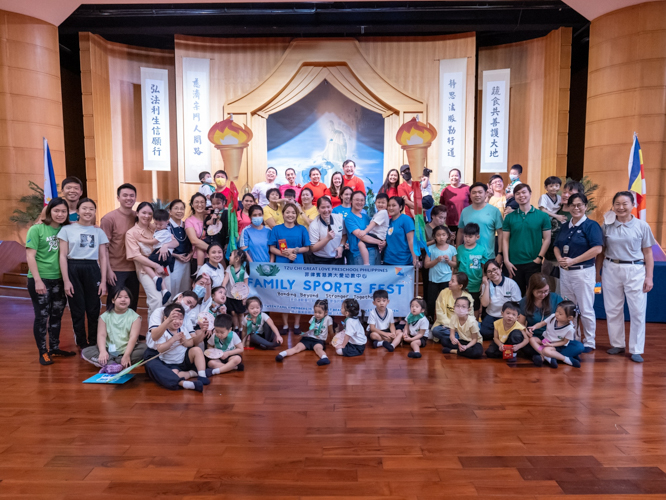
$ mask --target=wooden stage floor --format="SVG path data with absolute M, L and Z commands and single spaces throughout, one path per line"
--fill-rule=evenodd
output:
M 1 298 L 3 317 L 0 329 L 0 499 L 144 499 L 148 498 L 225 499 L 415 499 L 515 497 L 534 499 L 607 497 L 612 498 L 666 498 L 666 346 L 664 325 L 649 325 L 644 365 L 604 354 L 608 341 L 604 322 L 599 322 L 599 352 L 585 356 L 582 368 L 537 369 L 525 360 L 511 368 L 500 360 L 459 360 L 429 344 L 420 360 L 407 359 L 407 349 L 390 352 L 368 349 L 362 358 L 340 359 L 333 355 L 329 367 L 316 367 L 314 353 L 302 353 L 279 364 L 274 361 L 275 352 L 250 351 L 245 358 L 246 372 L 217 376 L 202 394 L 191 391 L 171 392 L 156 386 L 142 373 L 124 386 L 114 387 L 82 384 L 96 369 L 79 358 L 60 359 L 50 367 L 39 366 L 31 328 L 33 314 L 29 300 Z M 62 347 L 73 348 L 71 321 L 66 311 Z

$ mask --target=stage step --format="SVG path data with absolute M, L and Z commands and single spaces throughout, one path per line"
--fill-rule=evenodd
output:
M 3 273 L 1 285 L 17 286 L 21 286 L 26 287 L 28 279 L 26 270 L 26 273 L 18 272 L 7 272 Z
M 0 297 L 25 298 L 30 298 L 28 291 L 26 287 L 16 286 L 0 285 Z

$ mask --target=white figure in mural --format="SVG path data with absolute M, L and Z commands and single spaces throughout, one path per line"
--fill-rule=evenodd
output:
M 333 121 L 329 121 L 328 126 L 328 138 L 326 146 L 322 154 L 322 157 L 333 164 L 334 166 L 341 167 L 343 162 L 347 159 L 347 142 L 344 134 L 341 130 L 337 130 Z

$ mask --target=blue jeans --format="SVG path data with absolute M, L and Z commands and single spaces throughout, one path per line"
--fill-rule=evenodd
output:
M 376 247 L 367 246 L 369 257 L 369 265 L 381 265 L 379 258 L 379 253 Z M 350 265 L 363 265 L 363 261 L 362 257 L 360 253 L 356 255 L 352 254 Z

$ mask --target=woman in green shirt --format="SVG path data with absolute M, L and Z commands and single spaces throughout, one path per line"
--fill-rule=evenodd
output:
M 110 362 L 123 365 L 123 367 L 127 367 L 140 361 L 143 357 L 147 344 L 138 342 L 141 326 L 141 317 L 130 308 L 132 297 L 128 289 L 123 287 L 117 290 L 112 299 L 112 307 L 100 316 L 97 328 L 97 344 L 83 349 L 82 354 L 83 359 L 100 368 Z
M 69 225 L 69 210 L 67 202 L 63 198 L 57 197 L 51 200 L 46 208 L 42 224 L 35 224 L 28 231 L 26 241 L 26 257 L 29 269 L 28 278 L 28 290 L 33 303 L 35 318 L 33 326 L 33 331 L 39 352 L 39 362 L 43 365 L 49 365 L 53 363 L 51 356 L 75 356 L 74 352 L 63 351 L 59 347 L 59 340 L 61 325 L 61 320 L 66 304 L 65 290 L 59 263 L 59 240 L 57 236 L 62 226 Z M 46 346 L 47 328 L 49 339 L 49 350 Z

